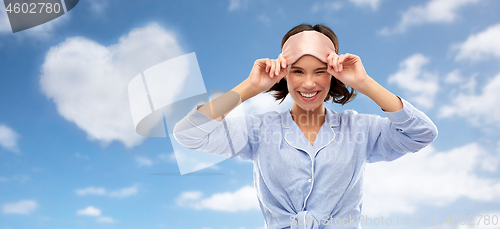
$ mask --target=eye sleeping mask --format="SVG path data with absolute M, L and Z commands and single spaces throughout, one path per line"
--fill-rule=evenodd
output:
M 281 55 L 287 60 L 287 65 L 290 66 L 298 60 L 301 56 L 308 54 L 313 56 L 325 63 L 327 63 L 326 59 L 331 52 L 335 52 L 335 48 L 333 43 L 327 36 L 322 33 L 312 30 L 310 31 L 304 31 L 296 34 L 292 36 L 285 42 L 283 46 Z

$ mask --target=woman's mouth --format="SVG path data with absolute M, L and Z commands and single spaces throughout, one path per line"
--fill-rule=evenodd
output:
M 320 91 L 313 92 L 307 93 L 305 93 L 298 91 L 299 94 L 302 99 L 302 100 L 306 101 L 310 101 L 315 100 L 318 95 Z

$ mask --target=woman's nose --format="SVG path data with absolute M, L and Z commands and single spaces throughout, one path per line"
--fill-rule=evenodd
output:
M 305 79 L 302 86 L 307 89 L 307 88 L 311 88 L 311 89 L 315 87 L 315 77 L 312 75 L 307 75 L 305 78 Z

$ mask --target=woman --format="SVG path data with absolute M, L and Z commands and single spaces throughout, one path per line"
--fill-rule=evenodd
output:
M 389 161 L 399 158 L 408 152 L 416 152 L 432 142 L 437 137 L 437 129 L 428 117 L 405 100 L 391 93 L 368 76 L 359 57 L 352 54 L 338 55 L 338 43 L 335 34 L 326 26 L 301 24 L 288 32 L 282 40 L 282 52 L 277 59 L 257 59 L 248 78 L 224 95 L 202 106 L 198 106 L 176 125 L 173 136 L 187 148 L 201 150 L 211 153 L 224 154 L 231 158 L 237 156 L 254 161 L 254 181 L 261 210 L 264 216 L 267 228 L 361 228 L 357 218 L 362 209 L 363 174 L 366 162 Z M 293 102 L 292 108 L 285 111 L 246 116 L 242 119 L 223 119 L 229 123 L 220 122 L 235 106 L 264 91 L 274 93 L 275 98 L 283 100 L 287 94 L 291 95 Z M 355 91 L 365 94 L 381 107 L 387 118 L 362 114 L 349 110 L 338 113 L 324 107 L 323 103 L 331 99 L 336 103 L 345 104 L 355 96 Z

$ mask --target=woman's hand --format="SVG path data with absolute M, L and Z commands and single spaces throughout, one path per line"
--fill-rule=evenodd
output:
M 257 90 L 257 94 L 261 92 L 265 91 L 271 88 L 275 84 L 288 74 L 287 63 L 286 59 L 280 54 L 277 59 L 268 59 L 270 58 L 260 59 L 256 60 L 249 76 L 246 80 Z
M 342 82 L 347 86 L 351 87 L 360 92 L 363 93 L 363 84 L 366 80 L 370 78 L 367 74 L 362 63 L 360 58 L 356 55 L 347 53 L 345 54 L 338 55 L 334 52 L 331 52 L 327 58 L 328 66 L 327 71 L 336 78 Z
M 380 106 L 384 111 L 393 112 L 403 109 L 403 103 L 398 97 L 387 90 L 370 77 L 367 74 L 359 57 L 355 55 L 346 53 L 342 55 L 338 55 L 333 51 L 327 58 L 327 71 L 336 78 L 345 84 L 364 94 L 370 98 Z

